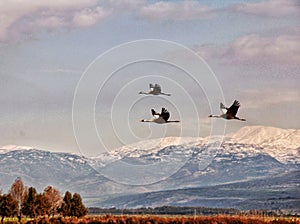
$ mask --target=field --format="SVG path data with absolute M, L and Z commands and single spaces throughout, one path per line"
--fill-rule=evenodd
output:
M 300 219 L 295 217 L 283 218 L 274 217 L 252 216 L 232 216 L 226 215 L 204 216 L 171 216 L 163 215 L 165 216 L 151 215 L 103 215 L 101 216 L 93 215 L 91 216 L 87 216 L 83 218 L 65 218 L 61 217 L 49 218 L 41 218 L 36 220 L 24 219 L 23 218 L 22 223 L 45 223 L 43 224 L 52 223 L 63 223 L 67 224 L 74 223 L 89 223 L 94 224 L 98 223 L 121 224 L 162 224 L 166 223 L 170 224 L 174 224 L 178 223 L 183 224 L 244 224 L 300 224 Z M 3 223 L 17 223 L 17 220 L 11 219 L 5 219 Z

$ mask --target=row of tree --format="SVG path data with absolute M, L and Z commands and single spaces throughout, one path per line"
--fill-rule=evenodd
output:
M 118 208 L 112 207 L 114 208 L 105 208 L 91 207 L 87 210 L 89 210 L 89 214 L 115 214 L 113 215 L 126 214 L 133 215 L 140 214 L 163 215 L 213 215 L 220 214 L 235 215 L 242 214 L 242 211 L 236 209 L 230 208 L 220 208 L 198 207 L 191 207 L 185 206 L 187 207 L 179 206 L 163 206 L 159 207 L 156 207 L 152 208 L 152 207 L 130 208 L 123 208 L 125 209 Z
M 56 215 L 71 216 L 81 217 L 87 215 L 87 210 L 82 202 L 81 196 L 77 193 L 71 194 L 68 190 L 62 198 L 59 191 L 51 186 L 46 187 L 42 193 L 38 193 L 34 187 L 26 187 L 21 179 L 22 178 L 17 178 L 6 195 L 0 192 L 0 213 L 2 223 L 5 217 L 10 217 L 17 216 L 20 222 L 22 216 L 34 218 L 41 216 L 52 216 Z

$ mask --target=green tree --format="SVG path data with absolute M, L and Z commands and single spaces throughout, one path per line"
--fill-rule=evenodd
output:
M 28 193 L 24 201 L 22 208 L 22 213 L 27 216 L 32 218 L 37 216 L 36 212 L 36 208 L 37 192 L 35 188 L 34 187 L 30 187 L 28 190 Z
M 22 206 L 25 198 L 27 194 L 27 189 L 24 185 L 22 180 L 20 179 L 22 178 L 17 178 L 14 183 L 13 183 L 9 192 L 13 199 L 17 201 L 18 206 L 17 207 L 17 214 L 19 222 L 21 221 L 22 213 Z
M 64 196 L 62 205 L 60 210 L 62 215 L 65 217 L 66 216 L 71 216 L 72 199 L 72 197 L 71 192 L 67 191 Z
M 82 198 L 81 197 L 78 193 L 74 193 L 72 199 L 71 216 L 82 217 L 86 215 L 87 214 L 87 210 L 82 202 Z
M 16 200 L 9 194 L 4 194 L 6 195 L 0 195 L 0 214 L 2 218 L 1 219 L 2 224 L 3 222 L 5 217 L 9 217 L 14 216 L 18 214 L 18 204 Z

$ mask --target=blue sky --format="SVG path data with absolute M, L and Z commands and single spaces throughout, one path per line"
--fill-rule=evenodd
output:
M 239 99 L 242 105 L 238 115 L 247 118 L 247 123 L 233 121 L 227 123 L 227 132 L 233 132 L 245 125 L 261 125 L 285 128 L 300 128 L 300 120 L 298 116 L 300 106 L 299 84 L 300 78 L 300 4 L 295 0 L 227 1 L 173 1 L 113 0 L 105 1 L 87 0 L 37 1 L 29 0 L 22 3 L 14 0 L 1 0 L 0 5 L 0 53 L 1 57 L 0 66 L 1 105 L 0 128 L 1 137 L 0 144 L 29 145 L 56 151 L 79 152 L 74 136 L 72 121 L 72 104 L 76 87 L 83 73 L 92 61 L 105 52 L 120 44 L 141 39 L 161 39 L 178 43 L 192 49 L 207 62 L 221 85 L 227 106 L 235 99 Z M 161 66 L 155 70 L 155 65 L 146 64 L 126 69 L 118 75 L 116 80 L 108 83 L 109 87 L 102 90 L 110 96 L 115 96 L 121 89 L 115 82 L 125 83 L 132 81 L 136 74 L 149 77 L 135 84 L 127 94 L 147 89 L 150 81 L 161 83 L 165 92 L 171 92 L 176 105 L 172 105 L 163 98 L 144 98 L 144 104 L 138 105 L 129 114 L 126 106 L 131 104 L 130 100 L 121 102 L 113 97 L 96 103 L 96 126 L 103 131 L 107 149 L 118 147 L 138 140 L 147 139 L 152 130 L 152 137 L 175 136 L 181 135 L 179 126 L 141 126 L 138 122 L 134 124 L 134 118 L 144 116 L 151 118 L 150 109 L 154 107 L 168 106 L 172 117 L 180 116 L 180 119 L 189 121 L 189 128 L 185 130 L 184 136 L 194 136 L 198 125 L 193 124 L 196 115 L 201 125 L 200 136 L 207 136 L 210 132 L 211 121 L 206 116 L 212 112 L 209 103 L 214 107 L 213 112 L 218 109 L 219 102 L 212 100 L 208 101 L 203 94 L 198 93 L 192 82 L 169 68 Z M 178 90 L 163 78 L 154 79 L 151 75 L 161 71 L 172 72 L 178 76 L 181 87 L 186 90 L 196 104 L 199 115 L 189 113 L 190 104 L 182 97 L 172 92 Z M 125 139 L 122 144 L 116 137 L 116 133 L 101 122 L 110 112 L 110 100 L 116 100 L 120 118 L 129 119 L 128 127 L 118 127 L 116 131 Z M 138 134 L 140 138 L 133 138 L 131 134 Z

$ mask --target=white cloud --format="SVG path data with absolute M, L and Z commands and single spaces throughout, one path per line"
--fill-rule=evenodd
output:
M 141 8 L 139 14 L 142 18 L 145 18 L 151 20 L 177 20 L 201 18 L 205 18 L 212 15 L 213 14 L 213 10 L 206 6 L 202 5 L 197 1 L 193 1 L 173 2 L 169 1 L 167 2 L 161 1 L 155 3 L 146 5 L 142 7 Z
M 64 0 L 57 1 L 39 0 L 26 0 L 22 1 L 18 0 L 2 0 L 0 3 L 0 42 L 4 42 L 8 41 L 17 40 L 25 33 L 31 35 L 42 30 L 53 31 L 60 29 L 67 28 L 88 27 L 97 24 L 113 14 L 130 13 L 138 14 L 141 18 L 153 20 L 177 20 L 184 19 L 205 18 L 212 15 L 212 10 L 196 1 L 166 2 L 163 1 L 154 3 L 149 3 L 145 0 Z
M 247 63 L 271 63 L 293 65 L 300 65 L 300 35 L 289 35 L 291 34 L 280 35 L 276 37 L 262 37 L 252 34 L 254 35 L 249 35 L 239 38 L 233 42 L 221 47 L 219 46 L 202 46 L 197 49 L 198 53 L 202 56 L 207 59 L 212 58 L 218 58 L 221 62 L 226 63 L 236 63 L 240 64 Z
M 104 19 L 108 17 L 112 12 L 112 10 L 104 9 L 100 7 L 96 7 L 95 9 L 89 9 L 91 8 L 85 9 L 75 13 L 72 22 L 73 20 L 73 24 L 75 27 L 79 26 L 83 27 L 87 26 L 91 26 Z
M 109 15 L 109 9 L 107 13 L 104 9 L 97 7 L 97 0 L 71 0 L 73 1 L 65 0 L 56 1 L 40 0 L 39 1 L 33 0 L 27 0 L 23 1 L 15 0 L 2 0 L 0 3 L 0 42 L 10 41 L 13 38 L 18 38 L 24 32 L 33 32 L 41 28 L 48 30 L 54 30 L 66 27 L 71 27 L 92 25 Z
M 239 4 L 234 7 L 234 11 L 250 14 L 258 15 L 263 16 L 275 16 L 273 17 L 281 16 L 300 15 L 300 2 L 297 0 L 264 0 L 264 1 L 252 3 L 247 3 Z
M 129 13 L 136 15 L 140 18 L 152 21 L 177 20 L 185 20 L 209 18 L 224 10 L 228 12 L 228 8 L 213 9 L 195 0 L 173 1 L 160 1 L 152 3 L 142 0 L 56 0 L 52 1 L 44 0 L 0 0 L 0 42 L 5 42 L 20 38 L 24 32 L 31 35 L 37 32 L 48 30 L 53 31 L 66 28 L 88 27 L 96 24 L 106 19 L 111 15 L 118 15 L 124 13 Z M 279 16 L 300 15 L 299 3 L 295 0 L 266 0 L 260 2 L 239 4 L 232 7 L 233 11 L 258 15 Z
M 282 35 L 275 38 L 266 38 L 260 37 L 256 35 L 250 35 L 237 39 L 232 45 L 227 48 L 225 52 L 225 56 L 233 56 L 237 60 L 242 62 L 247 61 L 263 60 L 270 61 L 277 63 L 286 63 L 291 64 L 300 63 L 300 36 L 296 36 Z
M 43 28 L 50 31 L 56 30 L 64 27 L 68 26 L 68 23 L 65 18 L 58 16 L 55 15 L 46 17 L 39 18 L 35 18 L 35 20 L 30 21 L 27 25 L 27 30 L 34 31 L 32 30 L 36 30 L 39 28 Z M 21 30 L 21 29 L 22 28 L 18 29 Z

